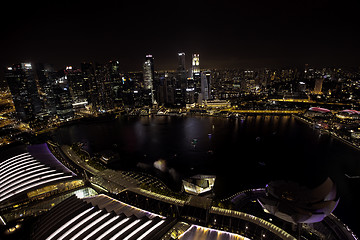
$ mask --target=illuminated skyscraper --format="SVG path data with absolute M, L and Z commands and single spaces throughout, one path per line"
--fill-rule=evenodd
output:
M 192 74 L 194 89 L 194 101 L 197 102 L 201 102 L 202 99 L 198 99 L 201 98 L 201 76 L 200 69 L 199 54 L 193 54 L 192 57 Z
M 43 104 L 43 113 L 47 114 L 52 115 L 56 113 L 56 107 L 54 90 L 55 78 L 56 73 L 52 66 L 48 64 L 38 63 L 35 64 L 36 73 L 38 84 L 38 90 L 40 98 Z
M 151 104 L 155 104 L 154 89 L 153 85 L 154 81 L 154 69 L 153 56 L 151 55 L 146 55 L 145 61 L 143 67 L 144 88 L 145 92 L 145 98 L 148 98 L 148 96 L 151 96 Z
M 315 94 L 321 94 L 322 92 L 322 88 L 323 80 L 325 79 L 321 78 L 319 78 L 315 80 L 315 84 L 314 91 Z
M 187 82 L 187 78 L 185 62 L 185 53 L 183 52 L 179 52 L 178 55 L 178 65 L 176 75 L 176 81 L 174 94 L 175 96 L 175 105 L 179 106 L 183 106 L 185 102 L 186 94 Z
M 185 54 L 184 52 L 180 52 L 179 54 L 178 52 L 178 72 L 181 72 L 186 70 L 185 63 Z
M 102 112 L 108 110 L 113 109 L 114 105 L 113 82 L 111 76 L 111 64 L 107 64 L 103 65 L 97 65 L 95 74 L 97 87 L 98 91 L 97 92 L 97 109 Z
M 84 78 L 80 69 L 73 68 L 72 66 L 67 66 L 64 71 L 67 77 L 67 78 L 72 99 L 75 106 L 80 107 L 85 105 L 85 104 L 85 101 L 87 105 L 87 86 L 86 86 Z M 78 104 L 80 103 L 84 103 L 84 104 Z
M 200 73 L 199 57 L 199 54 L 193 54 L 192 57 L 192 75 L 194 75 L 196 73 Z
M 209 71 L 205 71 L 201 72 L 201 88 L 202 100 L 207 100 L 211 99 L 211 72 Z
M 17 115 L 20 119 L 25 121 L 34 119 L 36 114 L 40 113 L 41 109 L 41 102 L 38 93 L 37 85 L 36 84 L 34 71 L 31 63 L 22 63 L 18 64 L 15 64 L 6 68 L 5 76 L 12 95 Z
M 91 106 L 91 111 L 95 111 L 97 104 L 97 92 L 98 90 L 95 77 L 95 70 L 94 66 L 95 65 L 90 62 L 85 62 L 81 63 L 81 71 L 83 78 L 84 94 L 82 94 L 86 97 L 87 101 Z
M 57 78 L 54 87 L 54 92 L 56 101 L 56 112 L 60 119 L 67 119 L 73 117 L 74 114 L 72 104 L 73 103 L 70 92 L 69 85 L 69 80 L 66 71 L 60 70 L 57 74 Z

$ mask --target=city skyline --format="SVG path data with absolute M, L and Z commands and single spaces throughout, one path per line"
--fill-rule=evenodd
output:
M 334 103 L 339 100 L 347 102 L 351 100 L 356 108 L 359 95 L 357 87 L 352 90 L 352 86 L 358 86 L 359 69 L 323 68 L 315 68 L 306 64 L 303 69 L 292 68 L 278 69 L 259 68 L 254 70 L 244 69 L 207 69 L 202 68 L 203 57 L 198 53 L 192 53 L 191 58 L 191 68 L 187 67 L 186 52 L 177 52 L 178 65 L 176 70 L 166 71 L 154 71 L 156 65 L 153 55 L 147 53 L 143 59 L 143 71 L 131 72 L 122 71 L 119 61 L 112 61 L 102 64 L 91 62 L 82 62 L 80 67 L 74 66 L 67 66 L 59 70 L 54 69 L 51 64 L 37 63 L 20 63 L 6 66 L 5 72 L 5 86 L 10 90 L 16 118 L 30 123 L 33 128 L 41 129 L 48 124 L 54 124 L 81 116 L 101 114 L 126 108 L 145 108 L 141 115 L 151 114 L 151 110 L 146 107 L 155 109 L 165 107 L 183 108 L 222 107 L 234 107 L 245 106 L 243 101 L 255 100 L 260 107 L 271 111 L 279 106 L 264 105 L 260 100 L 264 97 L 269 100 L 274 99 L 298 99 L 304 103 L 309 103 L 314 100 Z M 248 107 L 253 108 L 251 101 Z M 285 104 L 284 109 L 290 107 Z
M 168 2 L 152 1 L 66 1 L 4 2 L 1 20 L 0 64 L 0 239 L 76 239 L 176 239 L 180 240 L 211 239 L 303 239 L 315 240 L 326 239 L 356 240 L 360 230 L 356 213 L 360 212 L 357 190 L 360 186 L 360 33 L 358 25 L 360 2 L 320 0 L 288 1 L 284 0 L 218 1 L 209 0 Z

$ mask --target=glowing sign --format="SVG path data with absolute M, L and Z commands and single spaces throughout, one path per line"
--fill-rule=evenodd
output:
M 31 63 L 21 63 L 22 68 L 28 70 L 32 69 L 32 67 Z

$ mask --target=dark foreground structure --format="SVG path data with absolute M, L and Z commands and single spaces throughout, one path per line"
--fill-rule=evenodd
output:
M 356 236 L 339 220 L 331 214 L 321 215 L 323 222 L 307 224 L 304 220 L 300 225 L 293 221 L 283 221 L 282 216 L 293 216 L 292 212 L 281 211 L 279 216 L 269 211 L 265 212 L 260 203 L 266 203 L 270 210 L 274 200 L 291 201 L 290 196 L 261 188 L 243 191 L 219 202 L 205 196 L 184 194 L 174 194 L 169 191 L 157 192 L 150 188 L 142 188 L 143 182 L 136 183 L 135 179 L 137 175 L 106 170 L 93 172 L 95 177 L 103 177 L 103 181 L 98 181 L 94 178 L 80 177 L 63 165 L 69 163 L 58 154 L 60 161 L 50 152 L 46 143 L 30 146 L 21 146 L 2 153 L 0 161 L 0 239 L 80 239 L 168 240 L 172 239 L 191 240 L 209 240 L 218 239 L 223 240 L 248 239 L 296 240 L 298 231 L 294 227 L 299 226 L 302 232 L 301 239 L 318 240 L 328 239 L 357 240 Z M 334 185 L 328 179 L 322 187 L 321 195 L 315 194 L 310 202 L 320 199 L 331 200 L 331 210 L 337 202 Z M 91 173 L 82 165 L 76 165 L 85 176 Z M 141 174 L 140 178 L 156 186 L 163 187 L 154 183 L 155 179 L 144 178 Z M 312 216 L 326 208 L 310 208 Z M 16 234 L 19 228 L 26 228 L 21 237 Z M 288 196 L 284 200 L 275 196 Z M 104 194 L 98 194 L 94 189 L 97 189 Z M 232 209 L 224 206 L 231 203 Z
M 84 192 L 95 192 L 85 186 L 83 180 L 77 176 L 58 161 L 51 153 L 45 144 L 40 144 L 31 146 L 21 146 L 1 154 L 0 169 L 0 225 L 5 225 L 9 222 L 31 216 L 36 216 L 41 214 L 73 194 L 88 195 Z
M 330 178 L 327 178 L 322 184 L 312 189 L 307 188 L 294 182 L 278 181 L 273 181 L 268 184 L 266 190 L 266 196 L 258 199 L 258 200 L 262 207 L 274 215 L 286 221 L 294 223 L 313 223 L 322 221 L 325 217 L 329 216 L 336 207 L 339 201 L 339 198 L 336 193 L 336 186 Z

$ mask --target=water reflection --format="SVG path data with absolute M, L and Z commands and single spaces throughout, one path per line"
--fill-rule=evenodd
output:
M 214 188 L 219 197 L 226 196 L 246 188 L 263 186 L 272 180 L 281 179 L 300 180 L 305 183 L 321 181 L 324 176 L 330 176 L 339 186 L 339 194 L 346 197 L 339 202 L 342 209 L 341 201 L 351 205 L 356 199 L 355 192 L 351 191 L 354 187 L 360 188 L 360 181 L 347 179 L 343 174 L 360 175 L 360 169 L 359 152 L 332 138 L 328 134 L 322 133 L 289 116 L 248 116 L 244 119 L 233 119 L 206 117 L 154 117 L 124 118 L 106 122 L 86 123 L 62 127 L 53 132 L 54 140 L 64 144 L 71 144 L 78 141 L 87 142 L 88 151 L 97 152 L 107 149 L 111 149 L 119 152 L 121 159 L 114 167 L 119 169 L 130 168 L 136 168 L 137 163 L 142 162 L 151 165 L 160 158 L 166 160 L 169 168 L 173 168 L 183 177 L 197 173 L 212 174 L 217 175 L 217 181 Z M 196 138 L 197 142 L 194 148 L 192 140 Z

